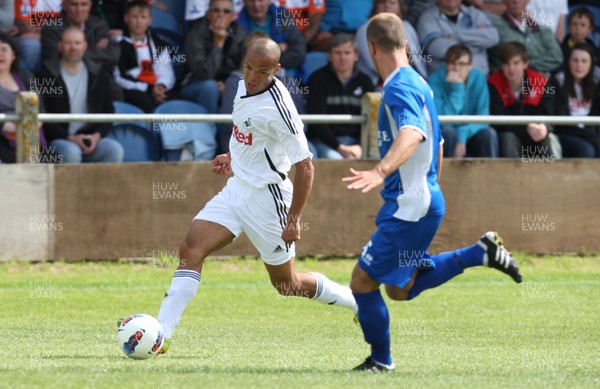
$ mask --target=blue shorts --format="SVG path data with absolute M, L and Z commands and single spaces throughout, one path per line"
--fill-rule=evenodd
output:
M 372 279 L 381 284 L 397 286 L 404 289 L 416 270 L 433 270 L 435 265 L 427 251 L 443 218 L 443 214 L 438 214 L 431 212 L 416 222 L 409 222 L 397 219 L 391 216 L 387 217 L 381 217 L 388 205 L 387 201 L 378 217 L 378 230 L 371 236 L 371 240 L 364 246 L 358 261 L 359 267 L 367 273 Z M 393 203 L 388 206 L 393 207 Z

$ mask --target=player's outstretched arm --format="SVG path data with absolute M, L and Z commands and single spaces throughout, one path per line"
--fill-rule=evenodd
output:
M 225 154 L 217 155 L 213 160 L 211 166 L 212 172 L 216 174 L 223 175 L 230 174 L 232 173 L 231 166 L 231 158 L 229 152 Z
M 291 243 L 300 239 L 301 227 L 300 218 L 307 202 L 312 189 L 314 174 L 314 167 L 311 160 L 308 158 L 295 164 L 295 171 L 293 195 L 286 226 L 282 234 L 282 239 L 287 243 Z
M 360 190 L 365 193 L 382 184 L 385 178 L 394 171 L 398 170 L 399 167 L 412 156 L 418 146 L 423 139 L 423 135 L 416 130 L 408 128 L 399 132 L 390 149 L 385 156 L 373 169 L 366 171 L 357 171 L 351 168 L 352 176 L 342 178 L 342 181 L 349 182 L 348 189 L 353 189 Z

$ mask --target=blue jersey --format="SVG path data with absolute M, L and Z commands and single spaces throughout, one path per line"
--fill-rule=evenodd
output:
M 381 211 L 397 219 L 407 221 L 417 221 L 428 214 L 444 215 L 445 205 L 437 179 L 438 151 L 442 141 L 442 137 L 432 90 L 423 78 L 410 66 L 398 68 L 385 80 L 379 109 L 378 126 L 379 147 L 381 158 L 385 156 L 400 131 L 419 131 L 424 139 L 417 148 L 412 156 L 395 171 L 386 177 L 381 195 L 387 203 Z

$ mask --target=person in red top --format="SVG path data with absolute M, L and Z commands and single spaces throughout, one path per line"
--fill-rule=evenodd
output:
M 548 79 L 542 74 L 528 68 L 529 62 L 529 57 L 525 46 L 518 42 L 509 42 L 500 46 L 499 55 L 501 69 L 491 74 L 488 79 L 490 94 L 490 115 L 535 115 L 542 116 L 549 115 L 549 108 L 551 104 L 552 88 L 548 86 Z M 560 144 L 557 137 L 552 132 L 553 126 L 540 122 L 526 124 L 510 125 L 494 125 L 499 134 L 500 146 L 500 156 L 512 158 L 527 158 L 533 156 L 542 156 L 560 158 Z

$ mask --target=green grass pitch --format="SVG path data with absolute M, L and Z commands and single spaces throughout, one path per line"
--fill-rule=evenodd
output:
M 58 263 L 32 264 L 13 262 L 0 264 L 0 291 L 2 330 L 0 338 L 0 387 L 123 388 L 392 388 L 414 387 L 531 388 L 600 387 L 600 259 L 573 257 L 520 258 L 525 283 L 519 285 L 495 269 L 468 269 L 465 274 L 409 302 L 390 302 L 392 349 L 397 368 L 393 374 L 367 374 L 348 371 L 368 356 L 368 348 L 349 311 L 295 298 L 279 297 L 271 286 L 261 262 L 253 259 L 207 260 L 198 295 L 187 308 L 167 355 L 144 361 L 127 360 L 115 344 L 117 318 L 143 312 L 156 315 L 175 266 L 173 259 L 163 258 L 147 263 Z M 354 260 L 319 261 L 308 259 L 297 263 L 299 271 L 317 270 L 347 285 Z

